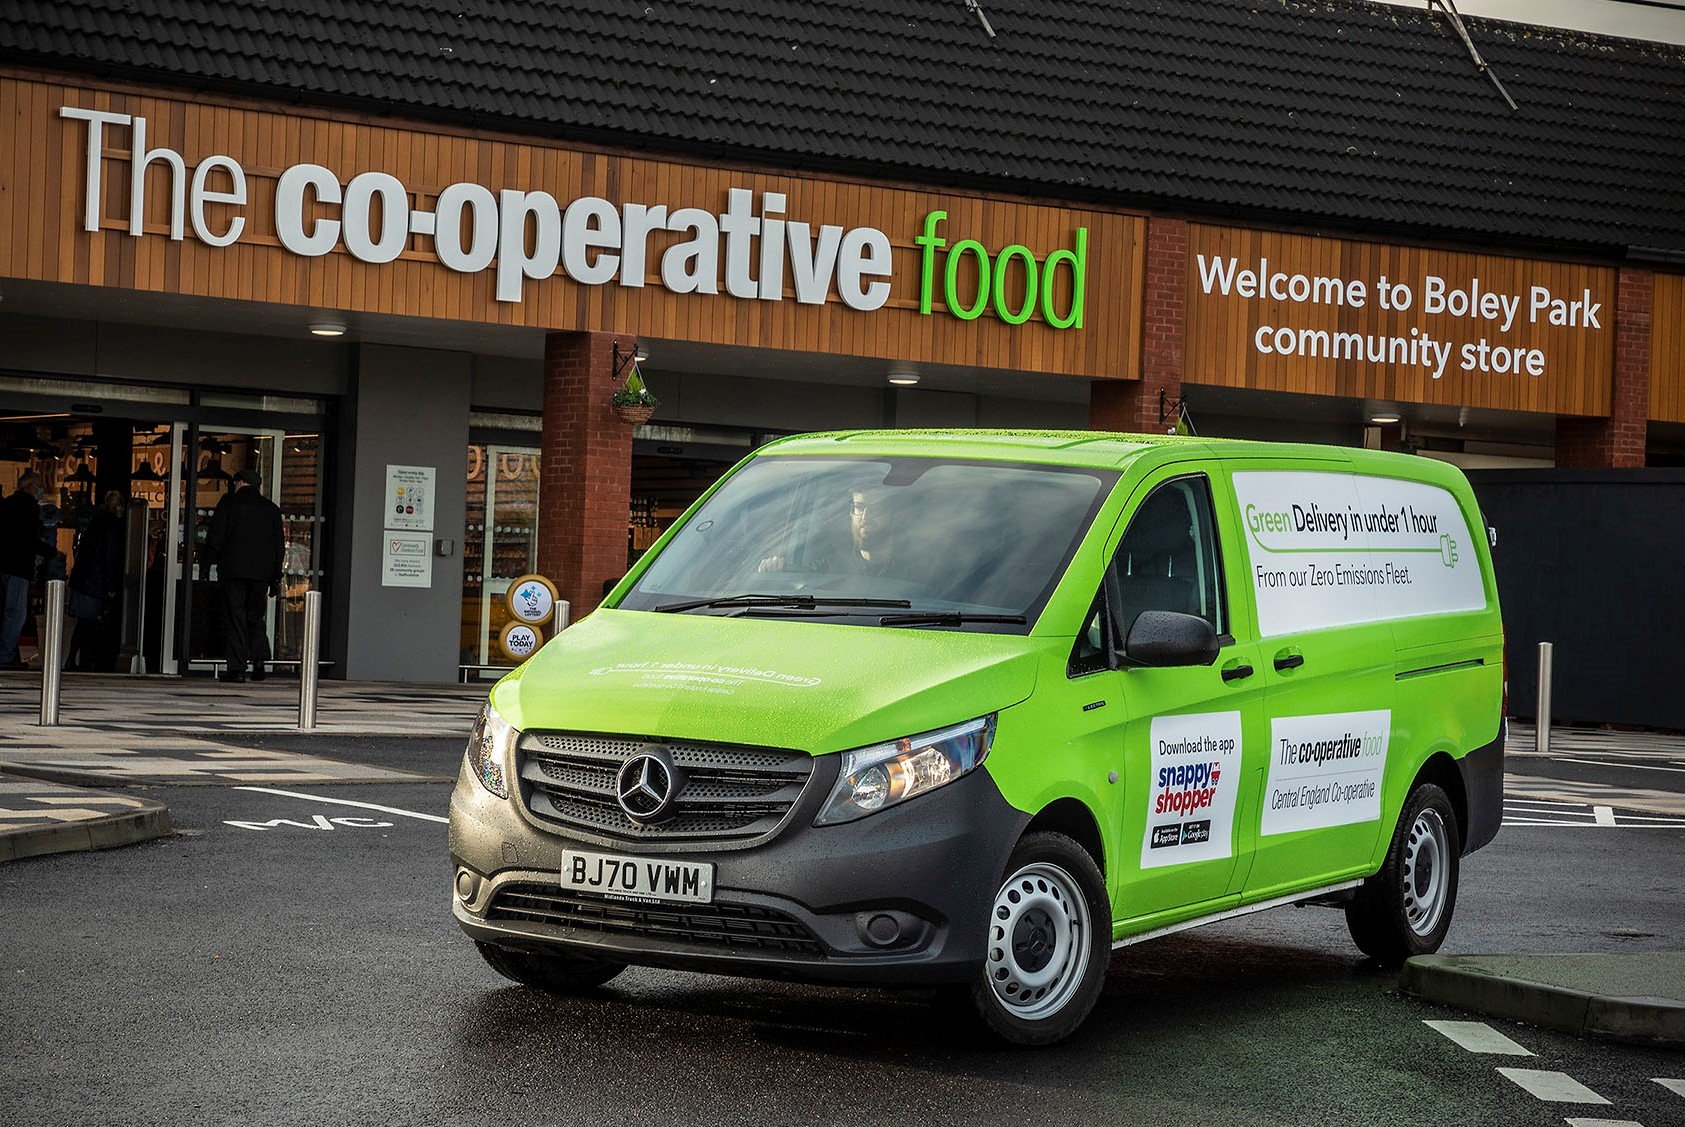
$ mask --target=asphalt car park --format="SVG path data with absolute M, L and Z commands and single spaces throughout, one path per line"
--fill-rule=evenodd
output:
M 824 988 L 635 968 L 585 996 L 557 997 L 510 985 L 488 970 L 450 919 L 443 782 L 254 783 L 137 787 L 172 807 L 175 836 L 129 849 L 18 861 L 0 869 L 7 933 L 0 960 L 0 1025 L 11 1031 L 0 1082 L 7 1123 L 277 1121 L 498 1122 L 800 1122 L 898 1119 L 1243 1124 L 1430 1122 L 1558 1125 L 1572 1118 L 1658 1125 L 1685 1122 L 1685 1096 L 1655 1081 L 1685 1076 L 1680 1054 L 1598 1042 L 1420 1003 L 1354 950 L 1338 911 L 1283 908 L 1119 951 L 1092 1021 L 1070 1043 L 1034 1052 L 1000 1049 L 922 992 Z M 1447 952 L 1670 950 L 1677 947 L 1685 827 L 1599 824 L 1512 825 L 1468 864 Z M 458 757 L 454 740 L 341 741 L 314 754 L 439 777 Z M 1478 1022 L 1533 1056 L 1473 1051 L 1426 1022 Z M 1558 1072 L 1607 1103 L 1545 1101 Z M 1511 820 L 1535 821 L 1522 800 Z

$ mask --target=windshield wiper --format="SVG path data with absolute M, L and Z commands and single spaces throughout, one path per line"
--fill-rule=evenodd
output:
M 829 607 L 865 607 L 908 608 L 912 604 L 907 600 L 897 599 L 833 598 L 794 594 L 789 595 L 746 594 L 733 596 L 688 600 L 660 605 L 651 609 L 657 612 L 676 613 L 696 609 L 720 607 L 785 607 L 806 608 Z
M 973 614 L 962 612 L 937 610 L 933 611 L 918 611 L 902 614 L 880 615 L 880 625 L 887 626 L 944 625 L 958 625 L 975 623 L 994 624 L 1023 625 L 1028 620 L 1022 615 Z

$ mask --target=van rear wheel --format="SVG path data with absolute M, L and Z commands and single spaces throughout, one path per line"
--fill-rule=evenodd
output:
M 1454 809 L 1447 793 L 1435 783 L 1419 784 L 1405 805 L 1381 870 L 1366 881 L 1346 907 L 1348 929 L 1359 950 L 1385 964 L 1398 964 L 1411 956 L 1434 953 L 1442 944 L 1452 920 L 1458 886 L 1461 837 Z
M 500 947 L 490 943 L 476 941 L 476 946 L 485 961 L 502 976 L 519 984 L 555 993 L 575 993 L 604 984 L 626 969 L 626 964 L 608 960 L 569 954 L 540 954 Z
M 995 1035 L 1014 1044 L 1030 1046 L 1051 1045 L 1069 1036 L 1087 1017 L 1101 993 L 1110 955 L 1110 908 L 1104 881 L 1092 857 L 1071 838 L 1053 831 L 1027 834 L 1013 850 L 989 911 L 985 965 L 968 989 L 971 1004 L 983 1024 Z

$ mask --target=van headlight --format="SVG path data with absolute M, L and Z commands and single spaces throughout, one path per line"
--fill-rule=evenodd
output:
M 816 826 L 852 821 L 938 788 L 965 775 L 983 762 L 992 742 L 997 717 L 993 714 L 958 725 L 843 753 L 841 773 L 815 822 Z
M 512 753 L 520 732 L 502 718 L 488 701 L 483 708 L 470 733 L 466 754 L 466 762 L 470 773 L 488 790 L 500 798 L 508 798 L 507 774 L 513 759 Z

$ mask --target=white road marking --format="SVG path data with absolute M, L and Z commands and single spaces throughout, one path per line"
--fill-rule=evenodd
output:
M 1470 1052 L 1520 1056 L 1533 1056 L 1531 1052 L 1484 1022 L 1466 1021 L 1426 1020 L 1425 1024 Z
M 1679 773 L 1685 773 L 1685 767 L 1671 767 L 1640 764 L 1625 762 L 1619 762 L 1562 757 L 1552 757 L 1555 761 L 1560 762 L 1628 769 L 1664 771 Z
M 378 804 L 313 795 L 270 788 L 251 786 L 241 786 L 234 789 L 295 798 L 315 802 L 342 805 L 374 810 L 386 813 L 440 823 L 448 824 L 448 817 L 406 810 Z
M 1683 1098 L 1685 1098 L 1685 1079 L 1653 1078 L 1653 1082 L 1663 1086 Z
M 1600 1118 L 1570 1117 L 1565 1120 L 1568 1127 L 1644 1127 L 1644 1125 L 1632 1120 L 1617 1120 Z
M 1538 1099 L 1546 1102 L 1606 1105 L 1610 1102 L 1565 1073 L 1558 1071 L 1505 1068 L 1497 1068 L 1498 1072 Z
M 1604 826 L 1612 826 L 1616 824 L 1613 809 L 1605 805 L 1594 805 L 1593 811 L 1596 824 Z

